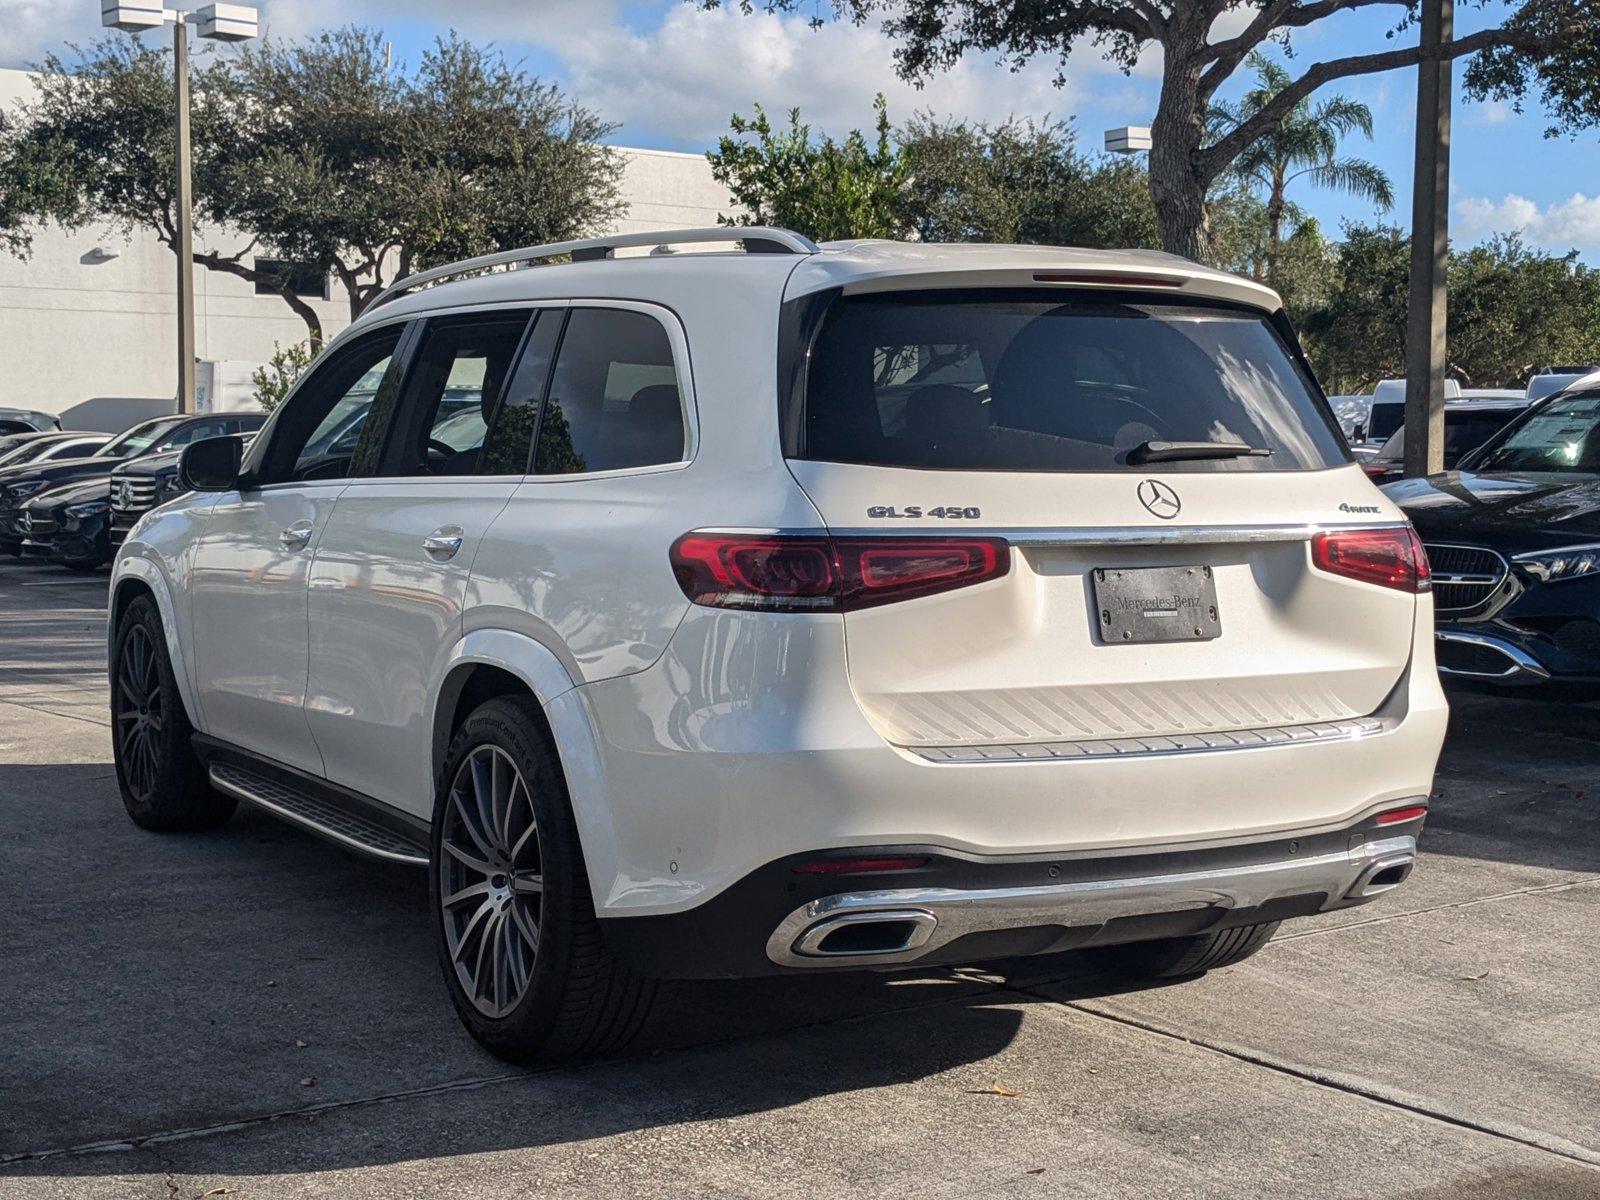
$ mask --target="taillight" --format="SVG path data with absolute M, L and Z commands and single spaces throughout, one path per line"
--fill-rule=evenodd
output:
M 1387 463 L 1365 463 L 1361 468 L 1366 475 L 1375 482 L 1382 482 L 1394 473 L 1394 468 Z
M 1414 530 L 1408 525 L 1394 528 L 1337 530 L 1317 533 L 1311 541 L 1312 561 L 1317 568 L 1333 574 L 1406 592 L 1419 593 L 1431 590 L 1430 572 L 1425 552 Z
M 903 537 L 833 538 L 813 535 L 696 532 L 683 535 L 671 546 L 670 557 L 677 582 L 691 601 L 705 606 L 770 611 L 850 611 L 956 589 L 1006 575 L 1010 565 L 1009 543 L 999 538 Z

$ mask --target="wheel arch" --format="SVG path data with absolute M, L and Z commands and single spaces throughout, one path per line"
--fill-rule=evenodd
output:
M 203 732 L 190 669 L 191 663 L 180 638 L 174 598 L 167 577 L 156 564 L 144 558 L 134 557 L 119 562 L 113 578 L 108 609 L 107 648 L 108 672 L 114 671 L 114 654 L 118 628 L 129 605 L 141 595 L 149 597 L 155 604 L 162 623 L 165 643 L 182 702 L 191 725 Z
M 616 867 L 616 836 L 603 785 L 599 750 L 585 704 L 574 702 L 579 689 L 563 663 L 551 649 L 528 635 L 502 629 L 477 629 L 463 637 L 447 659 L 440 682 L 433 692 L 433 708 L 430 718 L 432 779 L 436 789 L 441 783 L 449 745 L 462 722 L 479 704 L 502 695 L 529 694 L 536 701 L 555 747 L 566 782 L 580 842 L 597 905 Z

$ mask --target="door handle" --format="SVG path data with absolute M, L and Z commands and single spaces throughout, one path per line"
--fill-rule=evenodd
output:
M 456 526 L 445 526 L 436 530 L 423 540 L 423 547 L 426 553 L 437 560 L 446 560 L 452 557 L 460 550 L 463 540 L 462 531 Z
M 314 528 L 313 523 L 309 520 L 300 520 L 281 531 L 279 536 L 280 544 L 288 550 L 299 550 L 305 548 L 312 536 Z

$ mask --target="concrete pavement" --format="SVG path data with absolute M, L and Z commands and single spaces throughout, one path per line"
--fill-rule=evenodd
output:
M 109 766 L 103 682 L 104 580 L 0 561 L 0 1197 L 552 1196 L 837 1196 L 1600 1197 L 1600 810 L 1596 803 L 1600 708 L 1460 695 L 1420 867 L 1405 889 L 1367 908 L 1291 924 L 1255 959 L 1189 984 L 1124 991 L 1068 956 L 927 972 L 684 986 L 646 1048 L 619 1061 L 535 1072 L 511 1070 L 477 1050 L 450 1013 L 428 942 L 422 876 L 359 859 L 247 811 L 217 834 L 159 837 L 136 830 L 121 812 Z

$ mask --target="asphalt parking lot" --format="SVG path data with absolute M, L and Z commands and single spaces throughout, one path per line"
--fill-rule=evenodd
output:
M 966 969 L 684 987 L 646 1049 L 618 1061 L 541 1071 L 513 1071 L 477 1050 L 451 1014 L 428 943 L 422 876 L 359 859 L 244 810 L 218 834 L 162 837 L 139 832 L 123 816 L 111 773 L 102 675 L 105 577 L 0 562 L 0 1195 L 9 1197 L 546 1196 L 851 1196 L 1600 1197 L 1600 706 L 1459 696 L 1420 867 L 1407 887 L 1369 907 L 1290 925 L 1255 959 L 1195 982 L 1125 991 L 1066 956 Z

